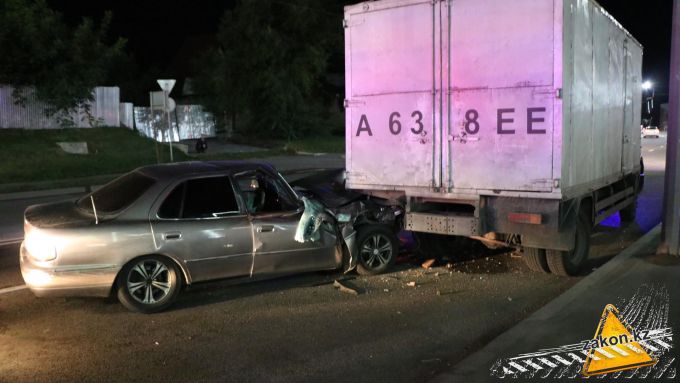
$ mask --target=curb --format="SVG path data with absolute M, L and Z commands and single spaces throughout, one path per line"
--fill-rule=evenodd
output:
M 56 189 L 40 190 L 34 191 L 22 192 L 4 193 L 0 194 L 0 201 L 5 201 L 21 199 L 37 198 L 54 196 L 70 194 L 74 194 L 85 193 L 92 189 L 92 186 L 85 187 L 76 187 Z
M 457 363 L 453 367 L 430 380 L 430 382 L 449 382 L 467 378 L 472 374 L 478 371 L 480 362 L 485 362 L 489 360 L 494 360 L 505 345 L 512 344 L 524 335 L 534 324 L 539 319 L 544 319 L 564 310 L 570 303 L 591 289 L 591 285 L 615 272 L 626 261 L 658 238 L 661 233 L 661 224 L 659 224 L 612 259 L 569 289 L 523 320 L 494 339 L 477 351 Z

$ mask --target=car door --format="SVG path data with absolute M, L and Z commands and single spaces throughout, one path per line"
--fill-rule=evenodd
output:
M 280 176 L 276 176 L 260 171 L 248 171 L 235 175 L 235 180 L 251 219 L 253 232 L 254 274 L 268 274 L 298 272 L 316 270 L 333 269 L 339 267 L 341 260 L 340 255 L 336 253 L 336 246 L 337 240 L 330 226 L 327 230 L 321 229 L 320 240 L 301 243 L 294 240 L 297 227 L 303 212 L 303 206 L 290 188 Z
M 172 256 L 186 264 L 193 282 L 229 277 L 249 275 L 252 267 L 252 232 L 249 217 L 237 200 L 233 186 L 229 177 L 224 175 L 187 179 L 175 184 L 159 203 L 152 217 L 152 227 L 158 253 Z

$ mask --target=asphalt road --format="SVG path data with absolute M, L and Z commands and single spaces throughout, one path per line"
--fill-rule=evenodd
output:
M 316 273 L 245 284 L 228 281 L 199 285 L 186 290 L 169 311 L 152 315 L 141 315 L 128 312 L 114 300 L 86 299 L 37 299 L 28 290 L 0 293 L 0 382 L 79 381 L 279 381 L 423 381 L 452 366 L 577 282 L 582 277 L 568 278 L 530 273 L 517 255 L 469 246 L 451 249 L 452 264 L 425 270 L 415 262 L 402 262 L 393 273 L 371 277 L 344 276 L 337 273 Z M 598 267 L 660 220 L 665 143 L 663 139 L 644 139 L 647 174 L 645 189 L 640 198 L 637 223 L 623 227 L 614 216 L 594 231 L 590 269 Z M 0 289 L 21 282 L 17 269 L 17 245 L 0 248 Z M 343 282 L 359 291 L 357 296 L 341 292 L 332 286 L 333 279 L 351 278 Z

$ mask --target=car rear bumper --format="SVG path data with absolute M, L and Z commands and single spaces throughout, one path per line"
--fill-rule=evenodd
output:
M 34 261 L 29 255 L 22 242 L 20 253 L 20 268 L 25 283 L 34 294 L 39 297 L 91 296 L 96 297 L 106 297 L 110 295 L 113 284 L 120 268 L 113 265 L 83 265 L 63 267 L 59 267 Z

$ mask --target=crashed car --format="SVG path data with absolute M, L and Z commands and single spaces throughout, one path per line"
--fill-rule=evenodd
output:
M 78 200 L 31 206 L 25 210 L 25 238 L 20 251 L 21 272 L 27 285 L 36 296 L 108 296 L 115 294 L 125 307 L 136 312 L 151 313 L 166 309 L 175 299 L 183 286 L 216 279 L 276 275 L 342 268 L 346 273 L 356 268 L 362 275 L 384 272 L 393 264 L 398 251 L 395 230 L 400 214 L 399 209 L 378 204 L 365 196 L 333 194 L 311 184 L 309 179 L 301 181 L 297 193 L 270 164 L 263 163 L 224 161 L 211 161 L 148 166 L 130 172 Z

